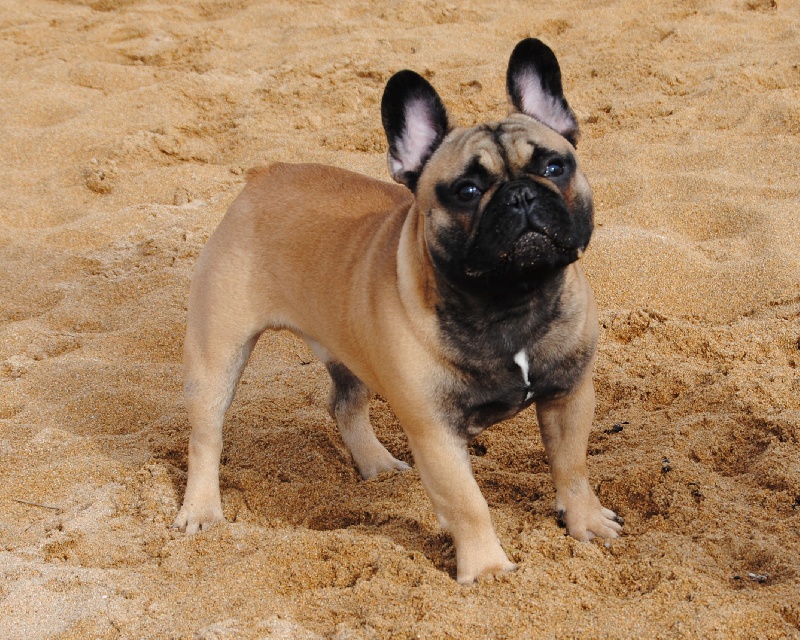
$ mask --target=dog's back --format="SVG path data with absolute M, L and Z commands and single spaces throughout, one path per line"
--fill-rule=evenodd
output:
M 387 212 L 405 204 L 406 211 L 414 199 L 408 189 L 396 184 L 374 179 L 342 168 L 312 163 L 293 164 L 287 163 L 274 163 L 269 165 L 250 169 L 247 174 L 247 185 L 240 197 L 253 198 L 256 210 L 266 205 L 275 213 L 285 212 L 296 217 L 298 213 L 313 217 L 316 224 L 320 223 L 323 215 L 338 221 L 353 220 L 376 214 L 385 217 Z

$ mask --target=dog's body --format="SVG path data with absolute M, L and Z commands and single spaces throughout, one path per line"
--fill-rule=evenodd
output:
M 535 403 L 556 489 L 557 505 L 573 537 L 615 537 L 620 529 L 613 512 L 602 508 L 587 482 L 585 458 L 595 399 L 591 377 L 598 327 L 592 294 L 578 260 L 591 235 L 591 192 L 573 154 L 578 127 L 561 92 L 559 70 L 551 51 L 537 41 L 526 40 L 517 47 L 509 65 L 509 92 L 517 111 L 502 121 L 451 132 L 443 106 L 428 83 L 411 72 L 400 72 L 388 83 L 382 113 L 390 145 L 390 171 L 406 188 L 327 166 L 278 164 L 255 171 L 201 254 L 191 289 L 185 353 L 185 393 L 192 429 L 186 497 L 175 524 L 191 533 L 222 519 L 218 477 L 223 418 L 250 352 L 263 330 L 286 328 L 303 338 L 326 365 L 333 382 L 328 406 L 363 478 L 408 467 L 381 446 L 368 422 L 368 402 L 373 391 L 388 400 L 409 439 L 416 466 L 442 525 L 453 534 L 460 582 L 513 568 L 495 535 L 486 503 L 472 475 L 466 443 L 483 429 Z

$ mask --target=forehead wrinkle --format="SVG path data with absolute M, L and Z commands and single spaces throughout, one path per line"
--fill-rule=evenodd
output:
M 503 141 L 504 133 L 503 123 L 501 123 L 493 130 L 493 141 L 502 159 L 504 167 L 504 173 L 506 176 L 510 176 L 512 172 L 508 151 Z
M 525 167 L 530 161 L 539 145 L 530 135 L 524 135 L 527 128 L 521 123 L 504 121 L 498 125 L 495 135 L 495 140 L 498 147 L 502 152 L 505 164 L 509 175 L 515 174 L 517 168 Z
M 507 172 L 506 167 L 507 163 L 503 148 L 497 145 L 495 138 L 496 127 L 490 124 L 485 124 L 477 127 L 477 132 L 482 135 L 470 136 L 469 141 L 471 144 L 471 157 L 478 159 L 482 167 L 489 173 L 495 176 L 501 176 Z

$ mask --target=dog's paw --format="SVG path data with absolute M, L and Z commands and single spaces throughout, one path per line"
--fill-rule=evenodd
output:
M 516 570 L 518 565 L 510 561 L 498 543 L 495 548 L 485 550 L 481 553 L 471 553 L 457 552 L 457 582 L 466 585 L 472 584 L 476 581 L 501 575 Z
M 223 521 L 224 519 L 220 505 L 204 509 L 193 508 L 185 503 L 180 510 L 172 526 L 173 529 L 184 531 L 188 535 L 193 535 L 199 531 L 208 529 L 214 525 Z
M 382 473 L 392 471 L 398 471 L 402 472 L 411 469 L 411 466 L 404 462 L 393 457 L 382 445 L 378 445 L 380 449 L 375 448 L 366 455 L 360 452 L 357 458 L 357 452 L 352 452 L 357 467 L 361 476 L 365 481 L 376 477 Z
M 581 541 L 589 541 L 596 537 L 610 539 L 618 537 L 622 531 L 622 519 L 614 512 L 603 507 L 592 491 L 588 490 L 578 495 L 572 495 L 565 499 L 561 496 L 557 496 L 557 506 L 559 517 L 566 527 L 570 536 Z

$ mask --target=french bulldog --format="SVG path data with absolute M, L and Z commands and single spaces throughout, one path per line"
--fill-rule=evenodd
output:
M 405 69 L 389 79 L 382 100 L 382 120 L 388 142 L 388 167 L 397 185 L 329 166 L 277 164 L 250 171 L 247 183 L 200 254 L 190 290 L 184 354 L 184 393 L 191 427 L 186 494 L 174 526 L 191 534 L 223 520 L 219 483 L 223 422 L 241 373 L 258 338 L 266 329 L 285 329 L 304 339 L 332 377 L 328 407 L 363 479 L 407 467 L 377 440 L 367 414 L 372 393 L 387 399 L 407 437 L 419 475 L 441 524 L 453 537 L 459 583 L 515 569 L 493 530 L 489 508 L 472 474 L 467 444 L 486 428 L 534 405 L 556 492 L 556 507 L 570 535 L 580 540 L 617 537 L 622 528 L 615 513 L 601 506 L 587 479 L 587 446 L 595 402 L 592 372 L 598 334 L 597 309 L 580 261 L 593 231 L 593 196 L 575 153 L 580 127 L 563 94 L 560 69 L 554 53 L 538 39 L 519 42 L 510 58 L 506 80 L 511 112 L 504 119 L 466 128 L 454 127 L 438 94 L 424 77 Z

